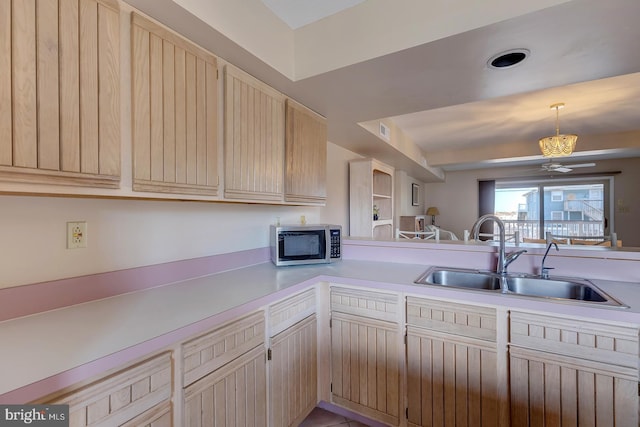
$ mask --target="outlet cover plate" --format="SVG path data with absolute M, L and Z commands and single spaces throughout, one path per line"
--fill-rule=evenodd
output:
M 67 249 L 83 248 L 87 248 L 87 224 L 84 220 L 79 222 L 67 222 Z

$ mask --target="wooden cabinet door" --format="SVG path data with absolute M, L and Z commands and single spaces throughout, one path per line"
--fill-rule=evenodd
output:
M 266 377 L 266 357 L 264 347 L 260 346 L 255 348 L 187 387 L 184 391 L 184 427 L 256 427 L 267 426 Z
M 291 427 L 298 426 L 317 404 L 317 331 L 316 316 L 312 315 L 273 337 L 271 341 L 270 382 L 270 402 L 272 421 L 271 426 Z
M 553 425 L 566 426 L 638 426 L 638 363 L 639 339 L 638 328 L 633 324 L 607 323 L 588 320 L 513 311 L 510 315 L 510 360 L 511 418 L 513 426 L 526 425 L 533 427 Z
M 0 3 L 0 96 L 0 179 L 19 182 L 37 182 L 112 188 L 119 187 L 120 171 L 120 32 L 118 3 L 111 0 L 7 0 Z
M 230 65 L 225 65 L 225 170 L 224 197 L 230 199 L 282 202 L 283 198 L 284 164 L 284 95 L 246 73 Z
M 506 425 L 508 421 L 507 392 L 499 387 L 496 310 L 492 308 L 407 296 L 407 401 L 409 426 L 492 426 Z M 506 365 L 506 347 L 503 359 Z
M 133 12 L 131 30 L 133 149 L 133 189 L 137 191 L 147 191 L 183 194 L 217 195 L 218 187 L 217 96 L 217 60 L 212 54 L 166 29 Z
M 597 427 L 620 426 L 638 426 L 638 400 L 637 369 L 626 369 L 613 366 L 607 363 L 597 363 L 570 357 L 557 356 L 547 353 L 521 349 L 512 349 L 510 358 L 511 376 L 511 426 L 590 426 Z
M 408 426 L 480 426 L 493 427 L 499 425 L 499 400 L 497 392 L 496 357 L 496 349 L 478 340 L 474 341 L 451 335 L 410 327 L 407 337 L 407 372 Z
M 285 201 L 295 203 L 310 203 L 324 205 L 326 198 L 327 137 L 327 128 L 326 119 L 291 99 L 286 99 L 286 120 L 285 153 L 286 164 L 285 175 Z
M 395 426 L 399 425 L 400 403 L 400 370 L 404 349 L 399 340 L 397 325 L 392 323 L 364 317 L 335 312 L 332 315 L 331 340 L 332 399 L 334 403 L 362 414 L 370 418 Z

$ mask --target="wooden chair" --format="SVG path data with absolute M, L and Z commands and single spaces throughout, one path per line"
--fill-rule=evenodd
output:
M 575 239 L 571 239 L 571 245 L 586 245 L 606 247 L 611 247 L 612 245 L 610 240 L 593 240 Z M 617 247 L 622 247 L 622 242 L 621 240 L 617 240 Z
M 546 244 L 546 240 L 544 239 L 523 238 L 523 243 L 539 243 Z M 557 244 L 568 244 L 568 239 L 553 239 L 552 241 Z

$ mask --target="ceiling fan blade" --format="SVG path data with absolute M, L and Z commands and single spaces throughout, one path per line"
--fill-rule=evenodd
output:
M 588 167 L 592 167 L 596 165 L 595 163 L 584 163 L 582 164 L 575 164 L 565 165 L 566 167 L 577 168 Z
M 557 167 L 552 169 L 552 171 L 557 172 L 566 173 L 572 171 L 572 169 L 567 167 L 561 166 L 562 167 Z

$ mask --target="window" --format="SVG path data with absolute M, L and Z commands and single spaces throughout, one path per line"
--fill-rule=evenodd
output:
M 613 178 L 581 178 L 564 180 L 560 182 L 552 181 L 528 182 L 495 182 L 494 214 L 504 221 L 507 235 L 513 234 L 517 230 L 521 238 L 544 239 L 547 231 L 560 238 L 577 238 L 602 237 L 610 234 L 612 224 L 607 224 L 607 218 L 612 218 L 611 205 L 608 200 Z

